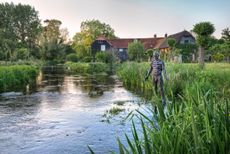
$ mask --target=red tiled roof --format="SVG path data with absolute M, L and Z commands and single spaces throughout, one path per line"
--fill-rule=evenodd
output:
M 134 38 L 118 39 L 112 39 L 106 40 L 111 44 L 112 44 L 113 47 L 118 48 L 128 48 L 128 44 L 134 42 L 132 41 L 136 40 L 140 41 L 143 44 L 145 49 L 156 48 L 160 47 L 161 41 L 162 43 L 165 38 L 161 37 L 159 38 L 140 38 L 132 39 Z

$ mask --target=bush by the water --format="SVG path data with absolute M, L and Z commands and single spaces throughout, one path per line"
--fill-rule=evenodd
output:
M 24 86 L 32 82 L 34 82 L 36 81 L 36 77 L 38 73 L 38 72 L 37 68 L 33 66 L 23 65 L 16 65 L 12 66 L 0 66 L 0 92 L 4 92 L 14 90 L 18 87 Z
M 70 53 L 72 54 L 68 54 L 66 57 L 66 60 L 72 62 L 78 62 L 78 58 L 76 54 L 74 53 Z
M 140 120 L 142 127 L 142 131 L 136 130 L 134 122 L 133 125 L 132 138 L 126 136 L 127 142 L 126 147 L 118 139 L 120 153 L 204 153 L 228 153 L 230 150 L 230 115 L 229 107 L 230 99 L 230 64 L 207 64 L 205 70 L 200 70 L 197 64 L 174 64 L 168 63 L 166 68 L 171 80 L 165 82 L 166 95 L 168 99 L 167 104 L 168 112 L 164 112 L 160 99 L 153 94 L 152 80 L 150 80 L 143 82 L 146 71 L 149 67 L 149 63 L 125 63 L 120 66 L 117 72 L 125 85 L 134 90 L 136 89 L 140 89 L 142 93 L 147 93 L 151 94 L 152 103 L 156 105 L 158 109 L 157 113 L 150 109 L 151 114 L 153 117 L 145 115 L 138 111 Z
M 96 58 L 97 62 L 109 63 L 113 63 L 115 60 L 115 55 L 114 57 L 113 53 L 109 52 L 104 51 L 106 52 L 97 52 L 96 54 Z
M 68 62 L 64 65 L 68 68 L 69 73 L 87 73 L 85 74 L 92 73 L 100 73 L 109 71 L 109 66 L 107 64 L 99 62 L 93 63 L 78 63 Z

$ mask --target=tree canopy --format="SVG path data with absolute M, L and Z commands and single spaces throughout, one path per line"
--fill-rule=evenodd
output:
M 209 41 L 212 34 L 215 30 L 215 28 L 213 24 L 209 22 L 202 22 L 195 24 L 193 28 L 193 32 L 195 32 L 197 36 L 196 38 L 197 42 L 200 47 L 199 48 L 199 62 L 200 66 L 203 70 L 204 66 L 205 53 L 204 48 L 207 47 Z
M 82 22 L 80 28 L 80 32 L 76 33 L 73 39 L 73 47 L 76 51 L 80 59 L 81 58 L 91 55 L 90 54 L 90 48 L 92 43 L 98 36 L 102 35 L 106 38 L 110 39 L 111 38 L 116 38 L 114 30 L 109 24 L 103 23 L 98 20 L 87 20 Z
M 145 52 L 144 45 L 139 41 L 135 41 L 131 43 L 129 43 L 128 48 L 129 59 L 131 60 L 135 60 L 140 61 L 144 58 L 145 58 L 144 50 Z
M 0 6 L 0 42 L 1 40 L 0 47 L 0 52 L 4 52 L 5 58 L 6 59 L 13 58 L 16 48 L 21 48 L 21 47 L 25 48 L 30 51 L 34 50 L 37 46 L 36 42 L 38 34 L 40 33 L 41 27 L 40 21 L 38 17 L 38 13 L 34 8 L 29 5 L 24 5 L 20 4 L 20 3 L 16 5 L 12 3 L 1 3 Z

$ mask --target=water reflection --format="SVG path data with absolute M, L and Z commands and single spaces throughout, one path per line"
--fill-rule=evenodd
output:
M 114 76 L 101 75 L 93 76 L 89 75 L 85 76 L 78 75 L 70 76 L 62 74 L 48 74 L 40 73 L 37 81 L 37 85 L 31 94 L 25 95 L 15 95 L 11 92 L 11 97 L 6 93 L 0 101 L 0 153 L 84 153 L 88 153 L 87 145 L 91 145 L 96 153 L 108 153 L 108 150 L 118 151 L 116 141 L 116 136 L 121 136 L 121 140 L 125 139 L 124 132 L 130 133 L 130 125 L 121 122 L 131 111 L 140 108 L 140 99 L 123 88 L 120 81 Z M 107 111 L 115 107 L 119 107 L 121 112 L 115 115 L 106 115 Z

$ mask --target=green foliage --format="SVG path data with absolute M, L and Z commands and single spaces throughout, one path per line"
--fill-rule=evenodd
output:
M 15 55 L 16 59 L 19 59 L 24 60 L 29 58 L 29 53 L 28 49 L 24 48 L 23 48 L 16 49 L 16 53 L 15 51 L 16 57 Z
M 149 58 L 152 58 L 154 50 L 152 49 L 148 49 L 145 51 Z
M 165 89 L 166 95 L 172 98 L 178 97 L 180 96 L 184 96 L 186 89 L 195 90 L 198 83 L 199 87 L 204 90 L 224 91 L 230 94 L 230 88 L 228 82 L 230 82 L 230 68 L 229 64 L 207 64 L 206 70 L 200 70 L 197 64 L 179 64 L 167 63 L 166 67 L 170 80 L 165 83 Z M 139 92 L 145 92 L 144 94 L 148 95 L 152 95 L 153 91 L 152 85 L 152 81 L 150 79 L 144 83 L 143 82 L 146 72 L 149 68 L 149 63 L 142 63 L 131 62 L 125 63 L 120 65 L 117 70 L 117 74 L 121 79 L 126 86 Z
M 66 57 L 66 60 L 72 62 L 78 62 L 78 58 L 76 54 L 74 53 L 70 53 L 72 54 L 68 54 Z
M 167 38 L 167 42 L 170 48 L 173 49 L 175 47 L 176 41 L 174 38 Z
M 96 60 L 97 62 L 112 63 L 115 61 L 115 57 L 112 52 L 108 51 L 104 51 L 106 52 L 97 52 L 96 55 Z
M 207 45 L 210 39 L 210 37 L 213 33 L 215 30 L 215 28 L 213 24 L 209 22 L 201 22 L 196 24 L 195 24 L 193 29 L 193 33 L 194 31 L 197 35 L 197 42 L 200 46 L 204 46 Z
M 212 55 L 212 59 L 217 62 L 223 61 L 224 59 L 224 55 L 220 53 L 216 53 Z
M 205 55 L 204 48 L 207 47 L 208 44 L 212 34 L 215 30 L 215 28 L 213 24 L 209 22 L 202 22 L 195 24 L 193 28 L 193 33 L 194 31 L 197 35 L 196 40 L 199 46 L 200 46 L 199 49 L 199 63 L 201 68 L 203 69 L 204 67 L 204 61 Z
M 205 93 L 198 90 L 198 95 L 194 97 L 192 94 L 188 94 L 189 98 L 181 98 L 184 104 L 177 103 L 175 104 L 169 104 L 168 107 L 169 113 L 164 113 L 162 109 L 163 116 L 167 119 L 158 118 L 158 124 L 156 124 L 154 120 L 157 114 L 150 110 L 152 117 L 148 117 L 142 113 L 138 111 L 138 117 L 140 120 L 142 127 L 142 131 L 137 131 L 133 123 L 133 133 L 132 139 L 126 136 L 127 146 L 125 146 L 120 142 L 118 142 L 120 151 L 122 151 L 125 149 L 129 149 L 128 153 L 142 153 L 143 150 L 146 153 L 190 153 L 219 153 L 223 154 L 228 152 L 230 150 L 228 145 L 230 136 L 228 111 L 229 113 L 228 105 L 230 100 L 219 99 L 215 97 L 215 94 L 209 91 Z M 140 142 L 140 136 L 143 136 L 143 138 Z M 140 152 L 136 152 L 138 148 Z M 161 106 L 158 106 L 159 111 Z M 218 100 L 218 104 L 216 101 Z
M 109 66 L 104 63 L 99 62 L 93 63 L 80 63 L 66 62 L 65 65 L 68 69 L 68 72 L 71 73 L 83 73 L 87 74 L 92 73 L 101 73 L 109 71 Z
M 178 49 L 180 49 L 180 54 L 182 54 L 182 61 L 185 62 L 191 62 L 192 58 L 192 54 L 195 54 L 197 49 L 197 46 L 194 44 L 177 44 L 176 47 Z
M 47 26 L 43 27 L 43 30 L 39 39 L 40 39 L 41 53 L 43 59 L 46 60 L 62 60 L 64 59 L 66 54 L 66 50 L 69 48 L 67 44 L 64 44 L 64 42 L 65 38 L 61 35 L 61 31 L 60 27 L 62 23 L 61 22 L 61 21 L 54 19 L 50 20 L 46 20 L 44 21 L 46 25 Z
M 99 36 L 102 35 L 109 39 L 112 38 L 116 38 L 114 31 L 108 24 L 100 22 L 99 20 L 86 20 L 81 23 L 81 31 L 78 33 L 76 33 L 73 39 L 73 45 L 72 43 L 73 50 L 74 48 L 77 53 L 77 54 L 80 59 L 85 57 L 86 56 L 90 56 L 91 52 L 91 45 L 94 40 Z
M 16 48 L 25 48 L 29 51 L 31 52 L 37 47 L 36 38 L 37 40 L 37 35 L 40 33 L 41 27 L 40 21 L 38 17 L 38 12 L 32 7 L 28 5 L 24 5 L 20 4 L 20 3 L 16 5 L 12 3 L 0 3 L 0 51 L 4 51 L 5 53 L 5 59 L 7 60 L 11 60 L 13 56 L 13 54 Z
M 26 85 L 32 82 L 35 82 L 38 72 L 37 68 L 33 66 L 21 65 L 16 65 L 14 66 L 0 66 L 0 92 L 5 92 L 18 89 L 17 88 L 17 87 L 21 87 Z
M 128 47 L 128 51 L 129 59 L 131 60 L 142 61 L 145 57 L 144 50 L 145 52 L 144 45 L 139 41 L 135 41 L 131 43 L 129 43 Z
M 138 111 L 138 117 L 142 126 L 142 131 L 136 130 L 134 123 L 133 122 L 132 131 L 133 137 L 132 139 L 126 136 L 127 144 L 123 145 L 120 141 L 119 144 L 120 151 L 127 151 L 124 149 L 128 149 L 128 153 L 139 153 L 151 151 L 153 153 L 225 153 L 229 151 L 230 136 L 229 115 L 229 106 L 230 85 L 228 84 L 230 81 L 230 64 L 207 64 L 205 71 L 200 69 L 197 64 L 167 64 L 166 68 L 170 77 L 169 81 L 165 82 L 166 95 L 169 101 L 167 104 L 168 112 L 164 112 L 161 103 L 156 103 L 159 114 L 155 113 L 151 108 L 150 111 L 152 113 L 153 117 L 148 116 Z M 152 81 L 148 80 L 145 84 L 143 82 L 145 70 L 149 67 L 149 63 L 140 63 L 130 62 L 128 63 L 123 63 L 119 68 L 117 72 L 118 75 L 122 80 L 124 84 L 133 90 L 141 90 L 143 94 L 150 93 L 150 98 L 155 104 L 159 99 L 153 94 Z
M 212 58 L 217 56 L 215 55 L 220 55 L 220 54 L 224 56 L 224 59 L 229 59 L 230 61 L 229 57 L 230 59 L 230 43 L 226 42 L 222 43 L 217 43 L 213 45 L 209 48 L 210 53 L 212 56 Z M 213 60 L 215 60 L 219 61 L 217 59 L 219 59 L 219 58 L 216 59 L 212 59 Z
M 222 34 L 221 40 L 222 39 L 226 42 L 230 43 L 230 32 L 229 28 L 227 28 L 223 30 L 221 34 Z
M 92 57 L 88 56 L 87 56 L 83 58 L 82 57 L 81 62 L 85 62 L 88 63 L 92 61 Z

